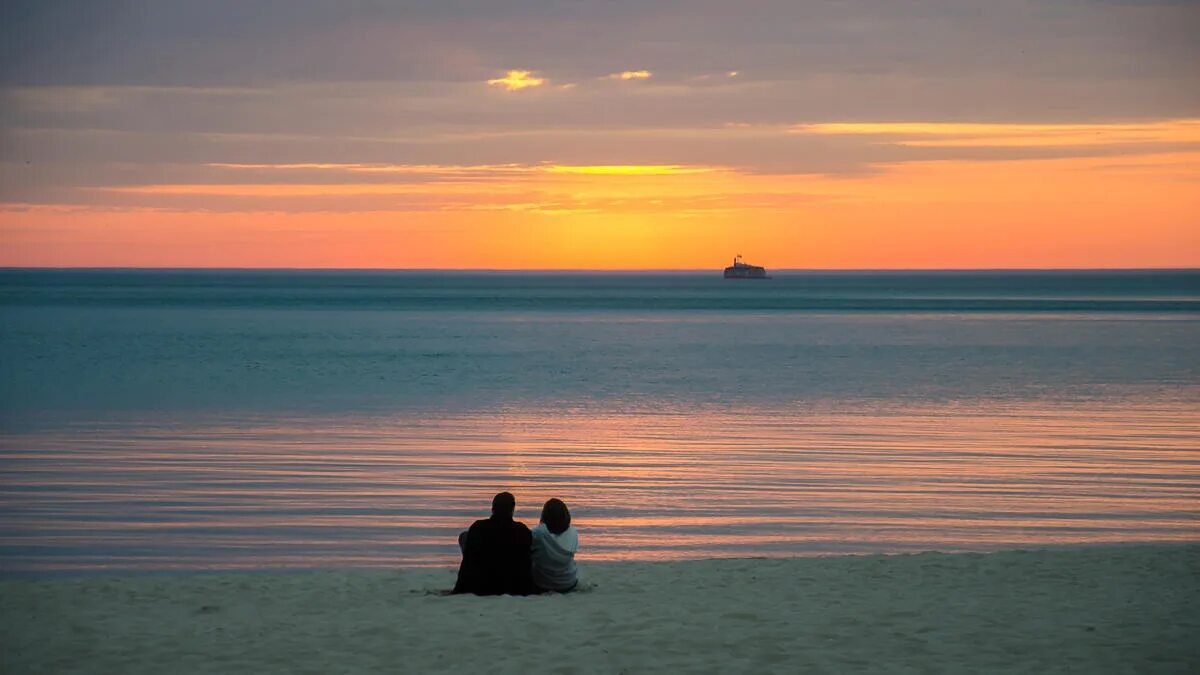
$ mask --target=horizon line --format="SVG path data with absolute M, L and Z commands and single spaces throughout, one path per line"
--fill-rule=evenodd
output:
M 204 271 L 353 272 L 471 272 L 512 273 L 588 273 L 607 274 L 634 273 L 714 273 L 724 268 L 499 268 L 477 267 L 297 267 L 275 266 L 242 267 L 226 266 L 10 266 L 0 265 L 0 271 Z M 770 272 L 1065 272 L 1114 272 L 1159 271 L 1200 272 L 1200 266 L 1184 267 L 1166 266 L 1124 267 L 874 267 L 790 267 L 768 268 Z

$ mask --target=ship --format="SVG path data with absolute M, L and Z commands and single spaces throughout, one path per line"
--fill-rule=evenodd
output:
M 724 269 L 724 279 L 770 279 L 764 267 L 749 264 L 742 261 L 742 256 L 739 254 L 735 256 L 732 265 Z

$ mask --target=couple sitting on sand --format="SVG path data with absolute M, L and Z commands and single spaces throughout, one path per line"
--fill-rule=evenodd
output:
M 478 595 L 523 595 L 546 592 L 567 592 L 573 590 L 578 582 L 574 556 L 578 548 L 578 537 L 575 528 L 571 526 L 569 510 L 561 500 L 551 498 L 543 507 L 539 524 L 531 532 L 525 524 L 514 520 L 515 498 L 507 491 L 493 497 L 491 518 L 475 521 L 467 531 L 460 534 L 459 541 L 463 556 L 453 593 L 472 593 Z

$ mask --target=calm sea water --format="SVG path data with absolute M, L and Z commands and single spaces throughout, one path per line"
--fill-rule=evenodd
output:
M 568 501 L 583 536 L 583 560 L 989 549 L 1064 544 L 1200 540 L 1200 272 L 910 273 L 779 273 L 770 281 L 723 281 L 718 274 L 582 274 L 0 270 L 0 571 L 6 574 L 145 570 L 446 565 L 458 559 L 454 538 L 504 488 L 517 494 L 519 516 L 534 522 L 540 503 L 552 495 Z

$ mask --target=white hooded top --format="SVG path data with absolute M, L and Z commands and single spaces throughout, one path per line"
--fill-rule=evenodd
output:
M 542 589 L 562 591 L 570 590 L 577 582 L 577 570 L 574 558 L 579 546 L 577 530 L 571 525 L 565 531 L 557 535 L 550 532 L 545 523 L 540 523 L 531 530 L 532 538 L 532 578 L 535 585 Z

